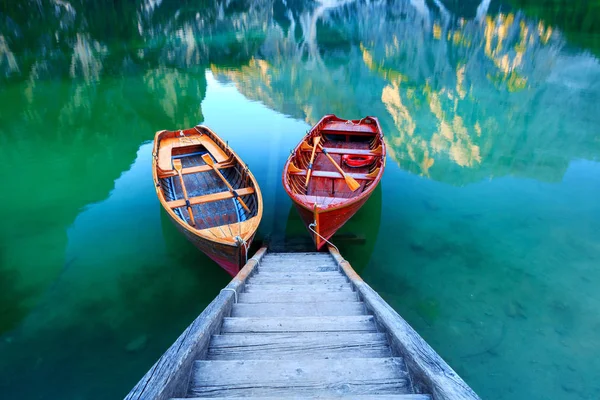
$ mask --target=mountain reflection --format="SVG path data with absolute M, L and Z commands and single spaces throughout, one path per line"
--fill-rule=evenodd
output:
M 540 21 L 529 20 L 520 12 L 487 14 L 491 2 L 481 1 L 472 20 L 454 17 L 439 0 L 432 9 L 423 1 L 386 2 L 333 2 L 286 14 L 287 24 L 274 23 L 267 29 L 265 41 L 256 55 L 248 64 L 238 68 L 211 68 L 218 78 L 235 82 L 240 92 L 281 112 L 302 118 L 312 125 L 325 113 L 334 113 L 346 117 L 374 114 L 381 119 L 386 133 L 390 156 L 405 170 L 454 184 L 462 184 L 488 177 L 515 175 L 550 181 L 560 180 L 572 158 L 596 158 L 600 148 L 591 125 L 577 128 L 577 120 L 598 119 L 588 98 L 600 96 L 600 67 L 597 60 L 587 55 L 574 56 L 564 49 L 565 41 L 559 32 Z
M 206 85 L 203 70 L 210 67 L 218 79 L 234 82 L 242 93 L 278 111 L 314 123 L 326 112 L 346 117 L 375 114 L 383 121 L 391 156 L 404 170 L 455 184 L 510 174 L 552 181 L 560 179 L 572 158 L 596 158 L 600 146 L 587 125 L 583 127 L 576 120 L 598 122 L 590 106 L 600 95 L 600 65 L 593 56 L 565 50 L 566 42 L 560 30 L 541 20 L 528 18 L 525 14 L 502 3 L 488 0 L 466 2 L 459 7 L 452 2 L 415 0 L 365 1 L 341 0 L 284 2 L 279 0 L 200 1 L 150 0 L 111 3 L 86 1 L 38 0 L 18 3 L 4 1 L 0 40 L 0 81 L 26 80 L 22 95 L 29 101 L 36 96 L 36 82 L 61 76 L 74 80 L 75 87 L 64 109 L 67 115 L 91 109 L 90 96 L 100 82 L 114 76 L 141 75 L 147 91 L 152 94 L 148 108 L 158 110 L 166 119 L 189 125 L 203 119 L 200 109 L 184 99 L 202 100 Z

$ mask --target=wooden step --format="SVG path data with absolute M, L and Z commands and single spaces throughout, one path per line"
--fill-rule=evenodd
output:
M 334 277 L 317 278 L 297 277 L 292 278 L 280 277 L 265 277 L 256 275 L 258 276 L 249 279 L 248 284 L 257 285 L 277 285 L 281 284 L 290 285 L 341 285 L 349 283 L 347 279 L 342 275 L 338 275 Z
M 318 317 L 275 317 L 271 318 L 267 317 L 225 317 L 223 321 L 221 333 L 265 333 L 298 332 L 345 332 L 349 331 L 360 332 L 378 332 L 372 315 L 365 315 L 363 316 L 340 316 Z
M 222 361 L 208 360 L 196 361 L 193 366 L 188 396 L 233 396 L 237 397 L 248 396 L 321 396 L 325 395 L 336 396 L 348 396 L 366 394 L 407 394 L 411 390 L 406 367 L 402 358 L 348 358 L 344 359 L 281 360 L 254 360 Z
M 359 297 L 356 292 L 348 291 L 339 291 L 337 292 L 321 292 L 317 293 L 307 292 L 287 292 L 285 293 L 267 292 L 240 293 L 238 296 L 238 304 L 243 303 L 257 304 L 264 303 L 286 303 L 315 302 L 319 301 L 326 302 L 358 301 Z
M 425 394 L 401 394 L 397 395 L 383 394 L 378 395 L 368 395 L 352 396 L 351 400 L 432 400 L 432 396 Z M 339 400 L 341 396 L 290 396 L 280 395 L 276 397 L 265 397 L 245 396 L 243 397 L 249 400 L 276 400 L 274 399 L 291 400 Z M 209 397 L 214 400 L 239 400 L 240 397 Z M 207 397 L 196 397 L 192 398 L 186 398 L 185 400 L 197 400 L 204 399 Z M 183 398 L 176 399 L 174 398 L 170 400 L 184 400 Z
M 291 303 L 278 303 L 270 304 L 266 303 L 260 304 L 234 304 L 231 313 L 231 317 L 293 317 L 316 316 L 347 316 L 366 315 L 366 311 L 364 303 L 360 302 L 315 302 Z
M 279 261 L 275 260 L 264 260 L 260 262 L 259 266 L 266 266 L 270 267 L 275 266 L 287 266 L 291 267 L 293 266 L 298 267 L 331 266 L 338 266 L 335 262 L 331 260 L 283 260 Z
M 328 261 L 303 262 L 297 262 L 268 262 L 260 263 L 258 267 L 271 268 L 277 268 L 286 267 L 291 268 L 293 267 L 301 269 L 303 268 L 326 267 L 339 267 L 336 263 Z
M 294 266 L 280 265 L 262 266 L 262 265 L 258 267 L 258 272 L 271 272 L 294 273 L 305 273 L 328 272 L 339 272 L 339 267 L 335 265 L 327 265 L 305 266 Z
M 313 358 L 366 358 L 391 357 L 391 352 L 384 333 L 328 333 L 318 332 L 316 333 L 259 334 L 214 335 L 211 340 L 207 356 L 209 360 L 258 359 L 290 359 Z
M 290 264 L 328 264 L 326 265 L 333 264 L 337 264 L 335 260 L 330 257 L 328 258 L 321 258 L 291 259 L 293 258 L 285 259 L 268 259 L 262 258 L 260 265 L 267 264 L 279 264 L 283 265 Z
M 267 253 L 263 258 L 306 258 L 310 257 L 323 258 L 332 258 L 328 252 L 294 252 L 290 253 Z
M 254 292 L 276 292 L 280 293 L 287 292 L 324 292 L 347 291 L 352 291 L 353 289 L 349 283 L 341 284 L 324 285 L 320 284 L 294 285 L 272 284 L 254 284 L 250 283 L 245 286 L 245 292 L 249 293 Z
M 252 275 L 251 279 L 256 278 L 290 278 L 288 279 L 305 278 L 318 279 L 325 278 L 346 277 L 341 272 L 337 271 L 323 271 L 317 272 L 281 271 L 260 271 L 256 274 Z

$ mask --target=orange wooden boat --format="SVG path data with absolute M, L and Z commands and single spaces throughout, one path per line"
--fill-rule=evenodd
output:
M 344 120 L 332 115 L 325 115 L 306 135 L 288 158 L 283 171 L 283 186 L 293 202 L 314 239 L 317 249 L 321 249 L 329 238 L 349 219 L 353 216 L 367 200 L 381 179 L 384 171 L 386 150 L 382 131 L 377 118 L 368 116 L 359 120 Z
M 246 262 L 248 250 L 261 220 L 263 209 L 262 196 L 256 180 L 247 167 L 232 149 L 210 129 L 204 126 L 197 126 L 189 129 L 174 131 L 160 131 L 155 134 L 153 153 L 153 177 L 158 197 L 162 205 L 176 226 L 193 244 L 216 262 L 234 277 Z

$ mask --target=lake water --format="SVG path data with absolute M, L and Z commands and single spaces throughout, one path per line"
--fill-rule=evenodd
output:
M 381 120 L 388 148 L 387 168 L 381 184 L 367 204 L 342 230 L 361 237 L 359 244 L 333 240 L 365 280 L 385 298 L 484 399 L 600 399 L 600 290 L 600 1 L 579 2 L 407 0 L 367 1 L 208 1 L 143 0 L 117 2 L 32 0 L 0 3 L 0 204 L 0 391 L 6 399 L 105 399 L 122 398 L 180 333 L 231 278 L 180 236 L 161 210 L 152 185 L 150 156 L 154 131 L 206 124 L 224 138 L 251 167 L 262 189 L 266 210 L 257 236 L 306 234 L 281 185 L 280 175 L 286 156 L 310 126 L 328 112 L 349 119 L 373 114 Z

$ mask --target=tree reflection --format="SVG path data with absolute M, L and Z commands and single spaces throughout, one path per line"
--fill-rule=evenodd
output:
M 586 110 L 591 109 L 586 93 L 598 96 L 600 68 L 596 60 L 589 58 L 589 70 L 583 94 L 566 81 L 558 82 L 555 77 L 567 74 L 574 79 L 571 71 L 563 71 L 564 61 L 570 55 L 564 51 L 565 42 L 560 33 L 541 21 L 529 20 L 521 13 L 501 13 L 485 15 L 491 6 L 489 0 L 477 3 L 471 21 L 457 17 L 439 1 L 431 8 L 421 1 L 369 2 L 340 2 L 326 7 L 308 8 L 287 14 L 288 23 L 270 25 L 260 52 L 246 65 L 234 70 L 223 70 L 213 66 L 213 71 L 218 77 L 233 81 L 246 96 L 260 100 L 272 108 L 305 119 L 312 125 L 322 114 L 333 113 L 346 117 L 374 114 L 381 118 L 386 132 L 390 155 L 403 169 L 454 184 L 463 184 L 484 178 L 513 174 L 554 181 L 562 177 L 570 160 L 575 157 L 594 157 L 600 149 L 594 141 L 592 129 L 576 130 L 577 140 L 560 127 L 567 115 L 587 117 Z M 561 100 L 565 90 L 570 90 L 571 104 Z M 338 39 L 334 44 L 330 38 L 333 31 Z M 299 26 L 296 21 L 310 21 Z

